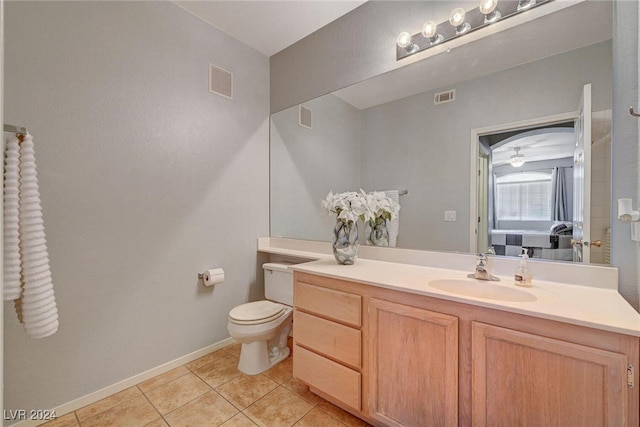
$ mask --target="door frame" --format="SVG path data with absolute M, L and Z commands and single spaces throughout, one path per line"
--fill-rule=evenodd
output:
M 575 121 L 578 115 L 578 111 L 569 112 L 540 117 L 513 122 L 509 122 L 481 128 L 476 128 L 471 130 L 470 141 L 470 190 L 470 223 L 470 228 L 469 249 L 471 253 L 478 253 L 477 241 L 478 225 L 478 199 L 477 195 L 478 181 L 477 165 L 478 163 L 479 138 L 484 135 L 520 130 L 528 128 L 554 124 L 571 121 Z

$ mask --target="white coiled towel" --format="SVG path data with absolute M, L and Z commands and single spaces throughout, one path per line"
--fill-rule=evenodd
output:
M 20 298 L 21 294 L 21 265 L 19 231 L 19 165 L 20 161 L 19 142 L 17 137 L 13 136 L 6 145 L 4 183 L 3 216 L 4 262 L 3 266 L 4 270 L 4 285 L 3 300 L 14 300 Z
M 387 221 L 387 227 L 389 235 L 389 247 L 396 247 L 397 243 L 397 239 L 399 235 L 399 214 L 395 219 L 391 221 Z M 399 203 L 400 199 L 399 190 L 388 190 L 384 193 L 395 202 Z
M 13 172 L 15 147 L 13 139 L 7 145 L 7 153 L 5 161 L 5 171 L 9 165 L 11 172 L 5 173 L 4 226 L 5 234 L 5 253 L 4 257 L 5 279 L 4 299 L 17 299 L 18 314 L 29 336 L 36 338 L 44 338 L 56 332 L 59 325 L 57 308 L 49 264 L 37 176 L 32 135 L 27 134 L 19 147 L 20 156 L 17 166 L 19 177 L 19 184 L 16 192 Z M 15 273 L 16 257 L 15 248 L 16 236 L 19 243 L 19 255 L 20 265 L 21 281 L 16 292 Z M 16 216 L 15 202 L 16 194 L 18 199 L 18 207 L 17 212 L 18 222 L 17 237 L 15 231 Z M 8 241 L 6 235 L 8 227 L 12 233 Z M 7 204 L 11 210 L 7 214 Z M 8 174 L 12 180 L 6 179 Z

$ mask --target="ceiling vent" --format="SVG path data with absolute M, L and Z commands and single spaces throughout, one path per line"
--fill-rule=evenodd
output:
M 299 125 L 306 128 L 311 129 L 312 129 L 312 121 L 311 110 L 308 108 L 300 104 L 299 107 Z
M 228 99 L 233 99 L 233 74 L 212 64 L 209 64 L 209 92 L 219 95 Z
M 434 105 L 436 105 L 455 101 L 455 89 L 454 89 L 446 91 L 437 93 L 434 96 Z

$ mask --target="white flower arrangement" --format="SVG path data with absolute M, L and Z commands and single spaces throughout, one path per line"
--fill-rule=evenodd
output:
M 359 220 L 366 221 L 372 218 L 371 213 L 367 206 L 367 195 L 362 189 L 360 193 L 356 192 L 346 192 L 334 194 L 331 190 L 322 202 L 322 206 L 329 212 L 337 215 L 337 219 L 347 224 L 356 222 Z
M 383 218 L 390 221 L 396 219 L 399 213 L 400 207 L 399 203 L 393 200 L 383 192 L 373 192 L 366 195 L 368 209 L 372 212 L 372 219 Z
M 359 219 L 365 223 L 369 221 L 374 221 L 378 218 L 383 218 L 389 220 L 393 220 L 398 216 L 400 205 L 387 196 L 382 192 L 377 192 L 367 193 L 360 188 L 360 192 L 346 192 L 334 194 L 331 190 L 326 198 L 322 201 L 322 205 L 328 212 L 336 214 L 338 219 L 345 223 L 357 222 Z

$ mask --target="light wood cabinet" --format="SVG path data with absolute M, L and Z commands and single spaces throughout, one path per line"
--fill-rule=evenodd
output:
M 640 338 L 566 323 L 466 304 L 307 273 L 294 272 L 294 333 L 293 372 L 295 377 L 309 385 L 312 391 L 375 426 L 423 427 L 428 426 L 586 426 L 637 427 L 640 423 L 640 382 L 638 368 L 640 361 Z M 627 366 L 636 367 L 630 377 L 627 373 Z
M 517 425 L 544 426 L 557 425 L 561 426 L 604 427 L 625 426 L 627 415 L 627 355 L 476 322 L 472 322 L 473 385 L 472 394 L 473 425 L 478 427 L 491 426 L 502 426 L 509 427 Z
M 351 410 L 360 411 L 362 406 L 361 342 L 362 304 L 362 296 L 351 293 L 322 287 L 296 279 L 294 285 L 294 357 L 293 376 L 311 386 L 312 390 L 333 398 Z
M 388 426 L 458 426 L 458 321 L 457 317 L 379 299 L 371 298 L 368 304 L 369 348 L 370 365 L 368 373 L 369 393 L 369 415 Z

